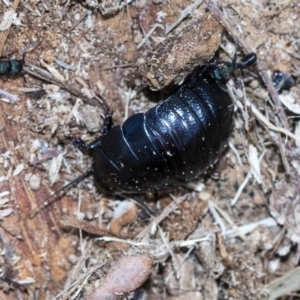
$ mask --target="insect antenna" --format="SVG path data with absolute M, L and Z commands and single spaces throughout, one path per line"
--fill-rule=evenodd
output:
M 84 173 L 73 180 L 58 190 L 45 201 L 32 210 L 30 214 L 30 218 L 32 218 L 39 212 L 43 209 L 51 204 L 53 204 L 58 198 L 57 196 L 62 192 L 77 184 L 86 178 L 92 175 L 93 171 L 93 169 L 91 168 Z

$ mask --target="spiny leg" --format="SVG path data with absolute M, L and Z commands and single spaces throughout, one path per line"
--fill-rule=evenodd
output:
M 89 147 L 82 139 L 72 134 L 68 134 L 64 136 L 67 138 L 67 139 L 72 141 L 73 145 L 81 151 L 86 154 L 87 152 L 88 154 Z
M 57 196 L 62 192 L 74 186 L 86 178 L 92 175 L 93 174 L 93 170 L 94 169 L 90 168 L 83 174 L 73 180 L 58 190 L 45 201 L 41 204 L 36 207 L 36 208 L 32 210 L 30 214 L 30 218 L 32 218 L 40 211 L 46 207 L 50 205 L 55 202 L 58 198 Z
M 134 196 L 132 197 L 135 202 L 144 209 L 147 214 L 151 217 L 155 217 L 156 215 L 156 214 L 146 203 L 136 196 Z

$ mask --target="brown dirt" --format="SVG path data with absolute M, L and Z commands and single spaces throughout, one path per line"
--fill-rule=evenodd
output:
M 292 273 L 295 283 L 284 281 L 285 276 L 298 270 L 300 253 L 299 144 L 293 137 L 279 132 L 278 128 L 285 128 L 299 137 L 299 70 L 300 6 L 296 0 L 270 1 L 218 1 L 222 17 L 213 18 L 208 9 L 216 16 L 212 8 L 205 3 L 191 9 L 172 31 L 165 33 L 165 28 L 176 22 L 192 1 L 138 0 L 125 5 L 124 1 L 87 1 L 31 1 L 15 1 L 16 20 L 6 28 L 3 21 L 0 25 L 0 54 L 20 59 L 22 51 L 27 48 L 25 76 L 0 76 L 0 90 L 18 96 L 17 102 L 6 101 L 0 94 L 0 250 L 0 299 L 72 299 L 83 299 L 104 282 L 111 299 L 123 299 L 126 295 L 111 289 L 107 275 L 113 262 L 125 255 L 141 257 L 146 261 L 143 273 L 151 274 L 143 285 L 140 277 L 123 291 L 135 291 L 135 299 L 276 299 L 266 295 L 266 288 L 275 294 L 274 279 L 284 280 L 276 286 L 280 299 L 300 299 L 299 273 Z M 122 124 L 126 117 L 154 106 L 162 94 L 144 90 L 145 84 L 152 89 L 160 89 L 180 81 L 199 62 L 204 63 L 213 57 L 218 49 L 216 56 L 228 61 L 237 51 L 238 59 L 250 50 L 257 53 L 259 63 L 248 72 L 231 79 L 236 110 L 230 145 L 211 169 L 195 183 L 162 196 L 157 201 L 151 196 L 142 196 L 148 205 L 160 211 L 154 220 L 147 219 L 143 210 L 121 201 L 121 197 L 100 194 L 91 178 L 86 179 L 54 203 L 30 218 L 32 210 L 46 201 L 51 194 L 90 167 L 90 159 L 72 146 L 64 135 L 69 133 L 79 136 L 88 143 L 101 135 L 103 106 L 97 94 L 107 99 L 114 118 L 114 124 Z M 263 72 L 271 74 L 276 69 L 292 76 L 294 83 L 292 89 L 281 94 L 278 103 L 262 80 Z M 3 0 L 0 4 L 0 15 L 4 16 L 10 9 Z M 121 203 L 126 214 L 116 216 L 116 209 Z M 255 109 L 277 128 L 273 129 L 268 126 Z M 149 38 L 142 42 L 153 26 L 157 26 Z M 235 204 L 231 202 L 245 183 Z M 282 285 L 288 286 L 285 294 L 279 291 Z M 124 267 L 123 278 L 128 270 L 136 266 Z M 29 48 L 37 40 L 41 42 L 33 49 Z M 293 104 L 280 104 L 286 99 Z M 258 167 L 257 176 L 250 176 Z M 255 225 L 248 230 L 241 226 Z M 149 257 L 153 264 L 149 271 Z M 133 299 L 133 293 L 128 293 L 128 298 Z M 263 157 L 256 166 L 257 157 Z M 210 42 L 203 44 L 202 38 Z M 98 239 L 105 236 L 110 239 Z

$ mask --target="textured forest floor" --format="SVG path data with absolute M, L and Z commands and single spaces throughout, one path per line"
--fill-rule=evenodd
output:
M 300 163 L 300 135 L 299 130 L 300 100 L 300 4 L 296 1 L 257 1 L 250 4 L 245 1 L 217 1 L 217 7 L 210 1 L 163 0 L 109 1 L 30 1 L 0 2 L 0 53 L 2 62 L 13 57 L 21 60 L 22 50 L 27 49 L 23 76 L 0 76 L 0 219 L 0 299 L 95 299 L 91 293 L 95 290 L 105 299 L 252 299 L 300 299 L 300 272 L 299 268 L 300 246 Z M 122 124 L 130 115 L 146 111 L 163 99 L 170 83 L 179 82 L 198 64 L 203 64 L 213 58 L 231 61 L 236 52 L 238 60 L 250 52 L 257 52 L 257 64 L 244 72 L 237 72 L 227 84 L 235 106 L 234 122 L 228 146 L 215 165 L 195 182 L 156 197 L 147 194 L 140 197 L 158 214 L 150 219 L 141 208 L 128 199 L 102 193 L 96 188 L 91 176 L 69 190 L 55 202 L 31 217 L 32 211 L 62 186 L 86 171 L 91 165 L 90 158 L 72 145 L 65 135 L 74 134 L 88 143 L 101 136 L 104 109 L 99 95 L 106 99 L 113 114 L 114 124 Z M 275 69 L 291 77 L 293 85 L 290 90 L 277 93 L 271 81 Z

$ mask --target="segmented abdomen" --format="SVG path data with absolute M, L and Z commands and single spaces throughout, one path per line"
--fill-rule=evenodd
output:
M 180 86 L 165 100 L 144 114 L 136 114 L 126 120 L 122 127 L 118 126 L 112 128 L 108 135 L 103 137 L 101 148 L 103 152 L 95 159 L 97 171 L 102 169 L 107 178 L 98 178 L 107 185 L 110 190 L 115 187 L 120 191 L 127 192 L 163 190 L 182 184 L 195 178 L 206 170 L 206 168 L 215 162 L 225 145 L 230 132 L 233 114 L 233 106 L 229 95 L 211 75 L 208 71 L 199 71 Z M 103 170 L 102 161 L 106 159 L 105 167 L 110 169 Z

